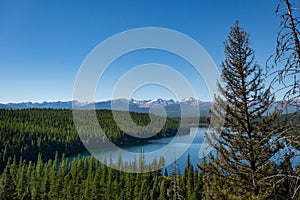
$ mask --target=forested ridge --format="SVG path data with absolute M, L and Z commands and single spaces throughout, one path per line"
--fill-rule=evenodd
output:
M 107 159 L 108 167 L 92 157 L 83 158 L 79 157 L 70 161 L 66 156 L 85 150 L 76 131 L 72 118 L 72 110 L 40 109 L 12 110 L 3 109 L 0 111 L 1 149 L 1 165 L 3 172 L 0 178 L 0 199 L 162 199 L 182 198 L 187 199 L 201 199 L 201 175 L 198 170 L 191 165 L 189 158 L 183 174 L 179 174 L 174 165 L 174 172 L 169 172 L 160 170 L 147 173 L 127 173 L 113 169 L 111 165 L 116 165 L 120 167 L 128 167 L 133 170 L 145 168 L 156 169 L 164 164 L 164 159 L 155 160 L 150 164 L 146 164 L 142 156 L 135 162 L 124 164 L 120 158 L 119 163 L 112 163 L 111 159 Z M 117 127 L 113 120 L 111 111 L 96 111 L 101 127 L 107 131 L 108 137 L 116 142 L 121 141 L 122 137 L 127 137 Z M 179 120 L 167 119 L 166 124 L 157 137 L 167 137 L 175 134 L 179 125 Z M 150 121 L 149 114 L 131 113 L 132 118 L 138 125 L 147 125 Z
M 36 162 L 39 154 L 43 155 L 41 156 L 44 161 L 55 158 L 56 151 L 61 158 L 62 154 L 66 156 L 72 155 L 86 150 L 77 133 L 73 120 L 72 110 L 46 109 L 28 109 L 20 110 L 0 109 L 0 169 L 3 170 L 8 159 L 15 157 L 18 161 L 21 156 L 23 160 Z M 111 111 L 105 110 L 96 111 L 99 122 L 107 137 L 116 144 L 133 143 L 143 140 L 143 138 L 136 138 L 121 131 L 115 122 Z M 175 135 L 179 126 L 179 120 L 167 119 L 165 126 L 162 129 L 155 137 L 167 137 Z M 150 118 L 148 114 L 134 113 L 130 113 L 133 120 L 140 125 L 146 125 L 150 122 Z M 92 132 L 87 130 L 86 137 L 91 139 L 85 142 L 92 142 L 95 137 Z M 117 111 L 117 114 L 122 115 L 122 111 Z M 184 133 L 188 133 L 188 128 L 186 128 Z M 105 140 L 100 142 L 105 146 Z M 156 120 L 160 120 L 159 116 Z

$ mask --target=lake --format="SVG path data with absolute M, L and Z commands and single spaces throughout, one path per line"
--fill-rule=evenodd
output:
M 169 173 L 174 170 L 174 166 L 173 162 L 175 156 L 180 156 L 176 154 L 186 148 L 186 150 L 176 161 L 177 167 L 182 173 L 186 165 L 188 154 L 190 154 L 191 163 L 194 167 L 202 161 L 199 157 L 199 151 L 202 144 L 204 140 L 204 134 L 206 130 L 205 128 L 191 128 L 190 133 L 186 135 L 179 135 L 175 138 L 173 137 L 157 139 L 147 141 L 140 144 L 134 145 L 122 146 L 121 148 L 127 151 L 137 153 L 144 152 L 145 158 L 146 163 L 151 163 L 155 157 L 158 161 L 162 155 L 166 161 L 172 163 L 167 166 L 166 167 Z M 111 157 L 113 162 L 117 162 L 119 154 L 120 154 L 118 150 L 114 149 L 110 149 L 106 148 L 93 153 L 100 159 L 106 157 L 107 161 Z M 133 157 L 122 154 L 122 162 L 128 162 L 133 161 Z M 154 154 L 149 155 L 148 152 L 154 152 L 163 148 L 164 148 L 163 155 L 159 154 Z M 80 153 L 80 156 L 86 157 L 92 155 L 88 152 Z M 69 161 L 78 156 L 69 157 Z M 135 157 L 138 161 L 139 156 Z M 172 141 L 172 142 L 169 146 L 168 144 Z
M 180 156 L 175 154 L 186 149 L 182 155 L 176 160 L 177 168 L 182 173 L 186 165 L 188 154 L 190 155 L 190 160 L 191 164 L 195 167 L 203 161 L 199 156 L 200 148 L 204 140 L 205 131 L 208 129 L 204 128 L 198 128 L 194 127 L 190 129 L 190 133 L 186 135 L 179 135 L 175 137 L 164 138 L 151 140 L 135 145 L 122 146 L 121 148 L 126 151 L 135 153 L 139 154 L 144 151 L 146 163 L 152 163 L 155 157 L 158 161 L 161 156 L 163 156 L 167 163 L 171 163 L 165 167 L 167 168 L 169 175 L 174 169 L 174 156 Z M 106 148 L 98 151 L 94 152 L 94 155 L 98 158 L 102 160 L 105 156 L 108 162 L 111 156 L 113 162 L 116 163 L 120 154 L 119 150 Z M 122 161 L 129 163 L 135 159 L 138 161 L 139 155 L 134 158 L 125 154 L 122 154 Z M 294 151 L 296 155 L 292 161 L 294 166 L 298 165 L 300 162 L 300 152 L 295 150 Z M 154 152 L 163 148 L 165 149 L 163 154 L 146 154 L 149 152 Z M 274 157 L 274 161 L 278 159 L 278 157 L 282 157 L 285 150 L 283 150 Z M 86 157 L 92 155 L 88 152 L 80 153 L 80 156 Z M 70 161 L 79 155 L 76 155 L 68 158 Z

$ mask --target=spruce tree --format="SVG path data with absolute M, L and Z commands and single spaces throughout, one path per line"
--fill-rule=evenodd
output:
M 249 35 L 239 26 L 237 21 L 231 29 L 227 40 L 224 44 L 225 48 L 225 60 L 221 63 L 222 71 L 222 82 L 217 84 L 221 95 L 215 97 L 215 103 L 211 110 L 211 116 L 216 125 L 212 131 L 206 133 L 206 137 L 210 143 L 214 146 L 213 152 L 208 156 L 207 161 L 201 167 L 204 173 L 205 180 L 204 191 L 206 199 L 258 199 L 267 198 L 272 192 L 273 185 L 271 178 L 275 173 L 272 167 L 274 164 L 271 158 L 279 152 L 282 146 L 280 140 L 276 134 L 277 132 L 273 123 L 277 116 L 277 112 L 269 113 L 268 110 L 274 101 L 274 97 L 271 93 L 269 88 L 265 88 L 264 83 L 264 75 L 262 69 L 255 61 L 254 56 L 254 52 L 249 46 Z
M 14 185 L 14 181 L 10 172 L 10 170 L 11 164 L 8 164 L 4 170 L 3 174 L 1 175 L 0 182 L 0 199 L 3 200 L 8 200 L 15 199 L 16 195 L 15 187 Z

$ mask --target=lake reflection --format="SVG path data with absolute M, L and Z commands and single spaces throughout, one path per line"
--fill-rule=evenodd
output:
M 157 161 L 162 155 L 167 163 L 171 163 L 166 167 L 169 173 L 173 171 L 174 167 L 173 163 L 175 156 L 178 156 L 178 152 L 181 152 L 184 148 L 186 150 L 176 161 L 177 167 L 182 173 L 186 165 L 188 154 L 190 154 L 191 162 L 194 167 L 201 162 L 201 160 L 198 155 L 199 155 L 200 148 L 204 140 L 205 128 L 191 128 L 190 134 L 184 135 L 180 135 L 176 137 L 165 138 L 150 140 L 141 144 L 136 145 L 124 146 L 120 147 L 125 151 L 137 153 L 144 152 L 145 158 L 146 163 L 151 163 L 156 157 Z M 116 163 L 120 154 L 118 150 L 114 149 L 110 149 L 106 148 L 95 152 L 94 153 L 99 159 L 103 159 L 105 156 L 108 161 L 111 158 L 114 163 Z M 136 159 L 137 162 L 140 157 L 133 158 L 122 153 L 122 161 L 130 163 Z M 164 148 L 163 155 L 154 152 L 163 149 Z M 89 152 L 79 154 L 82 156 L 90 156 Z M 78 156 L 74 156 L 69 158 L 71 160 Z
M 190 134 L 184 135 L 180 135 L 176 137 L 164 138 L 160 139 L 150 140 L 141 144 L 124 146 L 120 147 L 124 150 L 129 152 L 138 153 L 144 152 L 145 156 L 146 163 L 151 163 L 156 158 L 158 161 L 161 156 L 163 156 L 166 162 L 166 163 L 171 163 L 166 167 L 169 173 L 174 170 L 174 158 L 181 150 L 186 149 L 186 150 L 176 161 L 177 167 L 182 173 L 186 165 L 188 154 L 190 154 L 190 159 L 191 163 L 195 168 L 202 160 L 199 155 L 200 148 L 203 142 L 206 129 L 204 128 L 191 128 Z M 114 163 L 117 163 L 118 157 L 121 153 L 115 149 L 109 149 L 107 148 L 94 152 L 96 157 L 103 160 L 104 156 L 108 162 L 111 158 Z M 138 162 L 139 156 L 133 157 L 122 153 L 122 161 L 129 163 L 135 160 Z M 296 157 L 292 161 L 294 167 L 300 163 L 300 152 L 295 150 Z M 283 150 L 273 157 L 274 160 L 281 160 L 284 154 L 285 150 Z M 163 149 L 161 148 L 165 148 L 163 154 L 154 153 L 155 151 Z M 92 155 L 88 152 L 79 154 L 83 157 Z M 70 160 L 78 156 L 74 156 L 69 158 Z

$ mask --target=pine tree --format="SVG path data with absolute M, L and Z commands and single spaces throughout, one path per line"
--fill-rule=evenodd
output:
M 0 184 L 0 199 L 3 200 L 10 200 L 15 198 L 16 196 L 15 188 L 14 183 L 14 181 L 10 172 L 10 168 L 11 164 L 8 164 L 4 170 L 3 174 L 1 175 Z
M 48 197 L 51 199 L 55 199 L 59 198 L 59 186 L 57 178 L 58 176 L 58 154 L 56 153 L 55 160 L 53 162 L 49 162 L 51 163 L 49 174 L 50 186 L 48 194 Z
M 168 199 L 167 196 L 167 185 L 166 181 L 167 182 L 166 178 L 163 178 L 160 184 L 160 191 L 159 195 L 158 200 L 164 200 Z
M 293 167 L 293 165 L 291 159 L 294 155 L 284 155 L 282 163 L 280 163 L 279 168 L 279 175 L 273 178 L 280 184 L 278 184 L 276 189 L 276 193 L 274 193 L 274 197 L 277 199 L 294 200 L 299 199 L 299 191 L 298 191 L 300 186 L 299 181 L 299 167 Z
M 26 178 L 25 164 L 26 163 L 21 160 L 23 159 L 20 159 L 20 161 L 19 168 L 17 173 L 16 188 L 17 198 L 20 199 L 26 199 L 27 196 L 29 192 L 28 190 L 28 186 Z
M 276 134 L 273 123 L 277 116 L 277 112 L 267 114 L 269 109 L 274 100 L 269 88 L 265 89 L 263 82 L 264 79 L 262 69 L 255 63 L 254 56 L 254 52 L 249 46 L 249 35 L 239 26 L 237 21 L 230 31 L 228 39 L 225 43 L 225 59 L 222 63 L 222 84 L 218 82 L 218 88 L 221 94 L 215 97 L 215 103 L 211 111 L 211 117 L 217 123 L 212 132 L 207 132 L 206 136 L 211 144 L 214 145 L 214 153 L 210 153 L 207 163 L 202 168 L 205 174 L 205 195 L 206 199 L 259 199 L 268 197 L 272 191 L 271 179 L 267 178 L 275 171 L 270 172 L 269 168 L 272 164 L 271 159 L 281 149 L 280 140 Z M 264 117 L 265 113 L 270 116 Z M 223 126 L 221 121 L 225 121 Z

